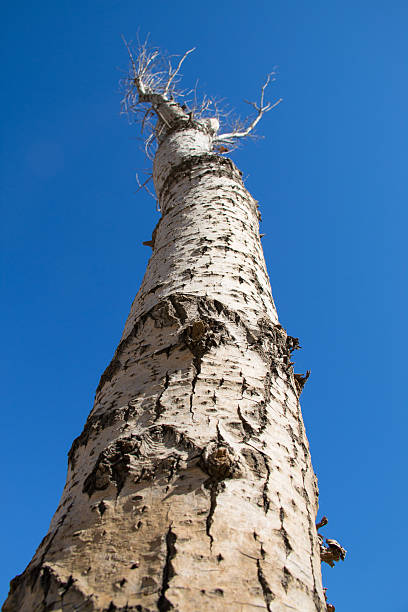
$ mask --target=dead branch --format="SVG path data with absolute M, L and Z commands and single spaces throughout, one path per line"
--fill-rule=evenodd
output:
M 149 47 L 147 38 L 142 44 L 139 40 L 135 47 L 122 36 L 129 60 L 129 66 L 121 82 L 123 96 L 121 102 L 122 113 L 126 114 L 130 122 L 136 121 L 140 122 L 142 138 L 144 142 L 144 151 L 149 160 L 153 161 L 158 146 L 171 130 L 190 125 L 199 129 L 204 129 L 211 138 L 213 150 L 220 154 L 227 153 L 236 148 L 238 142 L 252 133 L 264 114 L 277 106 L 281 100 L 274 103 L 265 102 L 265 91 L 271 81 L 274 73 L 269 74 L 261 89 L 259 103 L 248 102 L 256 111 L 256 117 L 248 123 L 238 120 L 234 123 L 230 122 L 229 113 L 220 108 L 220 101 L 205 95 L 198 100 L 197 93 L 197 83 L 193 89 L 183 90 L 180 86 L 182 68 L 185 61 L 195 48 L 190 49 L 180 56 L 167 56 L 155 48 Z M 230 124 L 228 131 L 218 136 L 220 121 Z M 137 178 L 139 188 L 147 188 L 148 180 L 142 184 Z M 298 381 L 301 387 L 303 381 Z
M 175 78 L 178 74 L 182 65 L 185 60 L 187 56 L 195 50 L 195 46 L 193 48 L 187 51 L 180 60 L 177 67 L 173 72 L 172 69 L 170 61 L 169 63 L 169 75 L 163 94 L 165 99 L 168 94 L 171 85 Z
M 228 133 L 222 134 L 216 137 L 216 141 L 221 143 L 233 143 L 235 139 L 243 138 L 249 135 L 254 129 L 261 119 L 264 114 L 277 106 L 282 100 L 282 98 L 278 99 L 275 103 L 264 103 L 265 90 L 269 84 L 273 73 L 270 73 L 261 89 L 260 103 L 250 102 L 245 102 L 254 107 L 257 112 L 256 116 L 250 124 L 244 129 L 236 129 Z
M 153 145 L 175 124 L 180 122 L 199 122 L 208 117 L 225 120 L 229 113 L 222 112 L 217 101 L 205 95 L 199 103 L 197 99 L 197 82 L 194 90 L 183 90 L 178 87 L 181 75 L 180 71 L 185 60 L 196 48 L 188 49 L 179 59 L 174 68 L 170 58 L 168 59 L 157 49 L 148 47 L 147 40 L 143 43 L 139 43 L 134 52 L 130 43 L 122 36 L 129 58 L 129 68 L 125 77 L 121 82 L 124 95 L 121 103 L 123 112 L 130 118 L 134 115 L 140 121 L 142 132 L 147 133 L 145 148 L 147 156 L 151 159 L 154 155 Z M 237 141 L 252 134 L 263 115 L 277 106 L 281 102 L 281 98 L 273 103 L 265 102 L 265 92 L 275 73 L 270 73 L 262 87 L 259 102 L 248 102 L 256 111 L 256 117 L 247 125 L 239 119 L 233 124 L 229 131 L 213 138 L 215 148 L 228 145 L 220 151 L 225 152 L 235 148 Z M 192 102 L 187 99 L 193 93 Z
M 153 176 L 151 173 L 146 180 L 142 183 L 141 183 L 138 175 L 136 172 L 136 181 L 138 185 L 139 188 L 138 191 L 142 190 L 140 189 L 144 189 L 154 198 L 156 197 L 151 193 L 147 187 L 148 183 L 152 180 Z
M 189 54 L 193 52 L 194 48 L 186 51 L 173 69 L 170 59 L 166 63 L 165 56 L 156 49 L 150 49 L 146 41 L 133 52 L 131 44 L 122 36 L 129 58 L 129 69 L 126 76 L 121 82 L 124 93 L 122 101 L 122 112 L 128 115 L 133 113 L 138 114 L 143 112 L 142 129 L 146 128 L 146 122 L 155 115 L 169 128 L 172 119 L 186 118 L 186 114 L 177 103 L 176 99 L 183 97 L 188 93 L 177 88 L 182 65 Z
M 149 172 L 149 176 L 142 184 L 140 180 L 137 172 L 136 174 L 136 181 L 138 185 L 138 189 L 137 189 L 136 193 L 143 189 L 155 200 L 156 204 L 156 209 L 159 213 L 160 211 L 160 207 L 159 202 L 155 193 L 150 190 L 148 186 L 149 182 L 153 179 L 153 174 Z

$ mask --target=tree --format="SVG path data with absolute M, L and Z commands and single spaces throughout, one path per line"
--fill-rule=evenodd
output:
M 321 584 L 320 545 L 315 525 L 318 491 L 298 400 L 306 377 L 293 372 L 292 352 L 299 347 L 298 339 L 288 335 L 279 323 L 266 270 L 259 233 L 259 210 L 232 161 L 221 155 L 253 130 L 263 114 L 275 106 L 264 101 L 267 78 L 253 120 L 219 135 L 220 118 L 210 99 L 189 107 L 177 85 L 182 64 L 189 50 L 174 67 L 157 65 L 164 58 L 143 44 L 134 56 L 129 47 L 130 71 L 125 81 L 124 111 L 137 115 L 146 131 L 146 152 L 154 157 L 152 174 L 161 217 L 148 244 L 154 249 L 113 359 L 100 379 L 93 409 L 82 432 L 70 449 L 67 483 L 48 532 L 26 570 L 14 579 L 3 611 L 111 610 L 169 611 L 266 609 L 271 611 L 296 610 L 303 612 L 327 609 Z

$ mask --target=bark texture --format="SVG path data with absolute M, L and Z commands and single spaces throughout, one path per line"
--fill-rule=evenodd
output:
M 209 120 L 200 122 L 182 121 L 163 133 L 154 163 L 154 182 L 163 215 L 152 235 L 153 252 L 141 287 L 132 306 L 120 344 L 97 389 L 94 406 L 83 431 L 70 449 L 67 483 L 49 530 L 25 572 L 13 580 L 4 612 L 70 611 L 245 611 L 254 610 L 312 612 L 326 610 L 321 582 L 320 553 L 315 524 L 318 492 L 298 400 L 301 389 L 292 369 L 291 352 L 297 344 L 278 323 L 260 242 L 258 206 L 242 183 L 241 174 L 231 161 L 212 152 L 212 138 L 217 126 Z

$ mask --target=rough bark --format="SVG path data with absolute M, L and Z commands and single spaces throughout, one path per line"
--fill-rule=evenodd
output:
M 143 281 L 130 312 L 120 344 L 97 389 L 94 406 L 83 431 L 70 449 L 67 483 L 49 530 L 25 572 L 13 580 L 4 612 L 133 610 L 144 611 L 247 611 L 257 608 L 272 611 L 297 610 L 302 612 L 326 610 L 321 582 L 320 553 L 315 523 L 318 491 L 299 405 L 300 386 L 293 372 L 290 353 L 297 344 L 278 323 L 260 242 L 258 206 L 242 183 L 240 172 L 231 161 L 212 152 L 212 139 L 216 126 L 209 121 L 189 122 L 183 119 L 162 134 L 154 165 L 154 180 L 162 216 L 152 236 L 153 252 Z

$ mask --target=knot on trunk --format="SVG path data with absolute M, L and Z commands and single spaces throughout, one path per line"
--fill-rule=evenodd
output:
M 170 480 L 176 472 L 186 468 L 199 458 L 201 450 L 190 438 L 170 424 L 160 424 L 160 425 L 148 427 L 143 433 L 123 437 L 109 444 L 100 454 L 91 473 L 85 479 L 82 491 L 90 497 L 96 491 L 106 490 L 111 484 L 115 485 L 118 496 L 124 486 L 126 479 L 130 476 L 135 483 L 152 480 L 160 473 L 166 473 Z
M 209 445 L 208 445 L 201 456 L 200 465 L 205 472 L 215 481 L 220 481 L 229 478 L 239 478 L 242 474 L 242 469 L 238 459 L 234 454 L 232 450 L 226 446 L 214 443 Z
M 220 344 L 223 329 L 223 325 L 217 321 L 212 319 L 202 320 L 201 318 L 194 321 L 184 329 L 181 335 L 181 339 L 195 356 L 200 358 L 212 348 Z
M 94 468 L 90 474 L 85 479 L 82 491 L 90 496 L 97 490 L 101 491 L 107 489 L 111 483 L 115 484 L 119 493 L 122 488 L 127 474 L 129 470 L 130 458 L 130 453 L 134 452 L 135 446 L 135 442 L 128 438 L 122 438 L 109 445 L 99 456 Z

